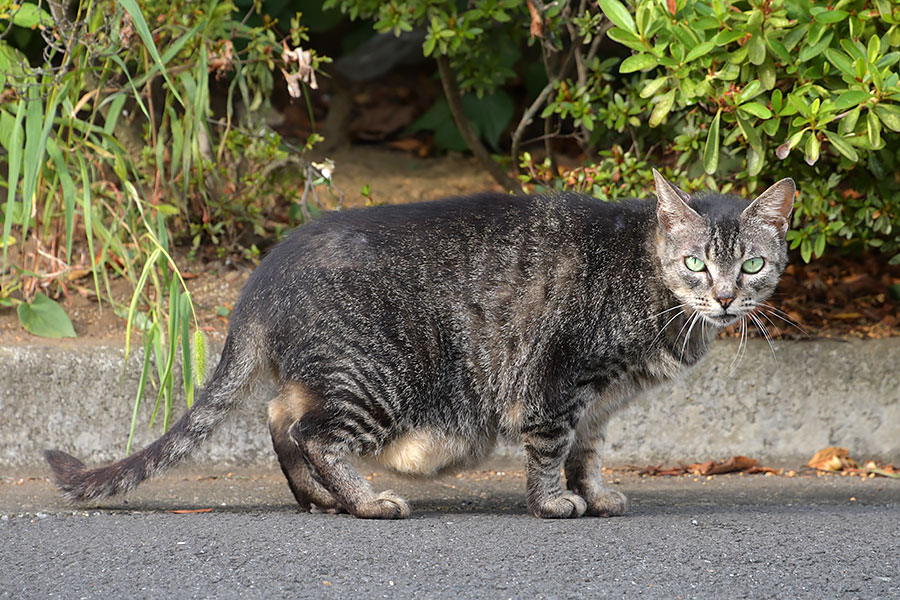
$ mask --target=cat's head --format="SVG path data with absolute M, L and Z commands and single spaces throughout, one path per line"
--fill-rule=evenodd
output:
M 693 197 L 670 183 L 654 170 L 657 195 L 658 242 L 657 249 L 665 284 L 685 306 L 702 315 L 707 322 L 718 327 L 730 325 L 754 310 L 772 294 L 787 263 L 787 249 L 785 241 L 795 193 L 795 183 L 789 178 L 777 182 L 750 203 L 737 197 L 712 194 Z

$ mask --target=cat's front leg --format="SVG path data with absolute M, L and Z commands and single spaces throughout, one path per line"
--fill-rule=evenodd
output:
M 563 490 L 561 486 L 561 469 L 575 439 L 574 431 L 563 426 L 547 426 L 530 429 L 527 433 L 523 433 L 523 439 L 526 456 L 526 472 L 527 500 L 529 508 L 534 515 L 541 518 L 571 518 L 583 516 L 587 508 L 585 500 L 575 492 Z
M 594 516 L 606 517 L 619 516 L 625 513 L 627 508 L 627 499 L 625 495 L 617 490 L 611 489 L 604 485 L 602 473 L 602 464 L 600 454 L 604 441 L 602 434 L 595 438 L 588 440 L 577 439 L 565 461 L 565 472 L 568 488 L 585 499 L 587 503 L 587 514 Z

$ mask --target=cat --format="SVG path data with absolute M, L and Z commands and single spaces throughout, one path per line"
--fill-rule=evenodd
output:
M 786 234 L 795 195 L 794 181 L 783 178 L 750 203 L 733 196 L 708 193 L 692 197 L 654 172 L 657 199 L 607 202 L 569 192 L 524 197 L 490 193 L 472 197 L 335 212 L 296 230 L 260 261 L 235 307 L 220 362 L 193 407 L 163 436 L 144 449 L 110 466 L 92 469 L 59 450 L 45 452 L 60 490 L 71 501 L 93 500 L 124 492 L 190 454 L 249 394 L 258 377 L 273 376 L 281 388 L 268 410 L 270 435 L 281 467 L 299 507 L 371 518 L 405 518 L 411 513 L 407 502 L 390 489 L 377 494 L 347 459 L 365 456 L 405 475 L 433 476 L 475 464 L 489 454 L 498 436 L 520 440 L 524 448 L 527 507 L 537 517 L 616 516 L 626 512 L 626 496 L 603 485 L 600 454 L 607 419 L 637 391 L 672 378 L 700 360 L 718 330 L 748 317 L 771 295 L 787 262 Z

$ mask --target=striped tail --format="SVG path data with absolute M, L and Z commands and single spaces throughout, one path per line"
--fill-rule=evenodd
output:
M 249 394 L 261 361 L 256 350 L 257 344 L 248 344 L 237 350 L 230 334 L 220 361 L 209 383 L 200 393 L 192 408 L 164 435 L 142 450 L 113 464 L 95 469 L 89 469 L 79 460 L 59 450 L 47 450 L 45 456 L 53 472 L 56 483 L 65 498 L 71 501 L 96 500 L 129 491 L 146 479 L 159 473 L 188 456 L 192 450 L 205 440 Z

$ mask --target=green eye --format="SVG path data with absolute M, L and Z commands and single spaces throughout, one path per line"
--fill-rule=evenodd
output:
M 704 262 L 700 259 L 696 257 L 692 256 L 687 256 L 684 261 L 686 267 L 690 270 L 694 272 L 700 272 L 705 270 L 706 266 Z
M 753 274 L 757 273 L 761 270 L 764 265 L 764 259 L 759 257 L 755 257 L 747 260 L 743 262 L 741 268 L 743 272 L 749 274 Z

